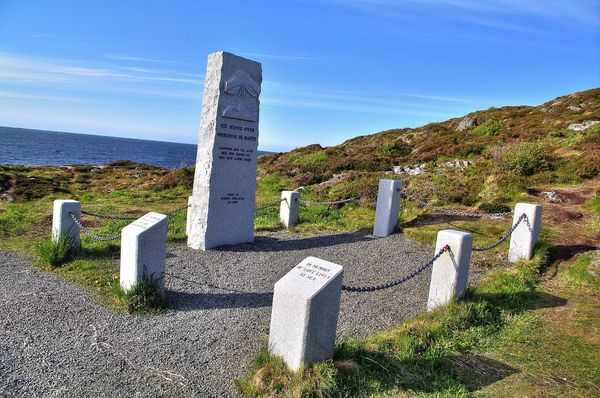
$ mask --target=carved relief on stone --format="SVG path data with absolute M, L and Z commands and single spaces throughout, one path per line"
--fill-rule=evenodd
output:
M 237 97 L 236 103 L 226 107 L 222 114 L 223 117 L 231 118 L 255 122 L 258 120 L 258 115 L 259 103 L 258 98 L 261 89 L 259 85 L 250 77 L 248 73 L 242 70 L 237 70 L 230 78 L 225 81 L 224 93 L 233 96 Z

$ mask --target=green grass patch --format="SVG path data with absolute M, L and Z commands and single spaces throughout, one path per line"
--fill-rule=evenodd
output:
M 62 234 L 56 239 L 51 237 L 45 241 L 39 243 L 36 247 L 36 253 L 39 261 L 44 264 L 54 267 L 62 266 L 73 259 L 77 252 L 73 240 L 70 235 Z
M 497 135 L 500 131 L 502 126 L 498 121 L 494 120 L 489 120 L 473 129 L 473 133 L 478 136 L 486 138 L 491 137 Z
M 302 165 L 314 165 L 322 163 L 328 160 L 328 155 L 324 152 L 313 152 L 315 153 L 301 154 L 292 158 L 291 162 Z
M 348 339 L 337 343 L 333 360 L 304 368 L 297 372 L 288 370 L 279 358 L 271 356 L 265 349 L 260 353 L 252 370 L 243 378 L 236 382 L 239 392 L 245 396 L 256 397 L 264 396 L 275 397 L 293 396 L 302 397 L 351 397 L 365 396 L 387 397 L 410 396 L 445 397 L 468 397 L 491 382 L 487 377 L 482 377 L 490 367 L 501 367 L 508 373 L 517 371 L 488 358 L 483 358 L 479 353 L 492 346 L 504 330 L 515 324 L 515 319 L 535 307 L 540 298 L 537 294 L 539 271 L 545 262 L 546 248 L 543 244 L 536 252 L 534 260 L 520 263 L 515 267 L 491 273 L 474 289 L 469 290 L 465 298 L 405 322 L 400 326 L 366 339 L 358 338 Z
M 160 313 L 166 311 L 171 307 L 161 291 L 160 286 L 162 282 L 159 278 L 147 277 L 143 277 L 126 292 L 119 288 L 118 294 L 127 304 L 127 312 L 130 314 L 143 315 Z

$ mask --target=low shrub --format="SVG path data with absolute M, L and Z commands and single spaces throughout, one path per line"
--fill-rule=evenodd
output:
M 304 154 L 294 157 L 290 160 L 294 163 L 304 165 L 312 165 L 321 163 L 325 162 L 328 158 L 327 154 L 323 152 L 316 152 L 314 153 Z
M 76 251 L 73 240 L 69 235 L 61 234 L 56 240 L 51 237 L 51 238 L 38 244 L 36 247 L 36 253 L 40 262 L 46 265 L 49 265 L 53 267 L 58 267 L 63 265 L 70 261 L 74 258 Z
M 160 178 L 156 184 L 155 188 L 161 190 L 172 189 L 181 186 L 188 188 L 192 188 L 194 179 L 194 167 L 184 167 L 182 168 L 173 170 L 169 172 Z
M 501 129 L 501 125 L 498 121 L 494 120 L 490 120 L 478 126 L 473 129 L 473 133 L 480 137 L 491 137 L 496 135 Z
M 411 153 L 411 147 L 407 144 L 398 140 L 394 140 L 396 141 L 388 142 L 384 143 L 380 149 L 379 152 L 381 155 L 391 157 L 398 157 L 405 156 Z
M 502 171 L 519 176 L 530 176 L 540 172 L 553 169 L 555 158 L 548 152 L 548 147 L 540 143 L 523 142 L 508 146 L 501 155 L 499 161 L 499 166 Z

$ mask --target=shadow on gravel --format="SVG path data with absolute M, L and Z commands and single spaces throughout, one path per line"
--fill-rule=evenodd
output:
M 269 292 L 261 293 L 243 292 L 221 293 L 191 293 L 172 291 L 167 290 L 166 294 L 169 301 L 174 304 L 179 311 L 189 311 L 203 309 L 251 308 L 271 307 L 272 301 L 273 293 Z
M 225 246 L 214 249 L 218 251 L 241 252 L 270 252 L 293 251 L 326 247 L 334 246 L 342 244 L 353 243 L 372 240 L 376 238 L 366 236 L 361 234 L 344 234 L 337 234 L 316 236 L 302 239 L 282 240 L 272 237 L 258 236 L 253 243 Z

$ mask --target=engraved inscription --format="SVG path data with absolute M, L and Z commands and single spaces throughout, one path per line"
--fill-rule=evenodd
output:
M 295 267 L 299 272 L 299 276 L 305 279 L 313 281 L 317 281 L 317 279 L 325 281 L 331 279 L 331 269 L 320 265 L 309 262 L 299 264 Z
M 131 225 L 141 228 L 145 229 L 152 225 L 158 221 L 160 221 L 160 218 L 156 216 L 149 214 L 148 214 L 133 222 Z
M 221 201 L 227 204 L 237 204 L 245 200 L 245 198 L 242 194 L 238 193 L 227 193 L 223 195 L 220 198 Z

